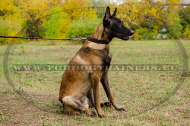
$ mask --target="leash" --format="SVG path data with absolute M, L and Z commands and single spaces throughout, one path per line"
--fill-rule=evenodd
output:
M 56 39 L 52 38 L 54 39 L 50 38 L 45 38 L 31 37 L 26 37 L 12 36 L 0 36 L 0 38 L 13 38 L 26 39 L 36 39 L 49 40 L 64 40 L 62 41 L 67 40 L 84 40 L 88 39 L 86 37 L 72 38 L 60 39 Z
M 64 41 L 69 40 L 88 40 L 95 43 L 102 44 L 108 44 L 109 42 L 104 40 L 100 40 L 93 38 L 89 36 L 86 38 L 86 37 L 72 38 L 58 39 L 50 38 L 46 38 L 32 37 L 27 37 L 13 36 L 0 36 L 0 38 L 12 38 L 17 39 L 15 38 L 22 39 L 34 39 L 39 40 L 37 39 L 46 40 L 60 40 Z

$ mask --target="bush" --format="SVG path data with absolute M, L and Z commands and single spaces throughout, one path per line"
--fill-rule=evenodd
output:
M 71 38 L 86 37 L 87 35 L 91 35 L 96 28 L 97 28 L 101 21 L 101 20 L 97 18 L 93 18 L 88 20 L 83 20 L 81 19 L 76 21 L 72 23 L 71 24 L 69 29 L 66 33 L 66 37 Z
M 61 8 L 59 7 L 55 7 L 50 9 L 50 14 L 53 14 L 49 16 L 49 19 L 42 24 L 43 29 L 41 35 L 42 37 L 49 38 L 60 38 L 61 34 L 62 27 L 63 28 L 66 24 L 64 16 L 63 18 L 63 13 L 56 13 L 61 11 Z
M 147 32 L 147 28 L 140 27 L 140 28 L 135 29 L 135 34 L 134 39 L 141 40 L 145 38 Z
M 0 18 L 0 35 L 5 36 L 7 36 L 9 31 L 7 30 L 9 30 L 8 25 L 8 21 Z M 8 39 L 4 38 L 0 38 L 0 44 L 4 44 L 8 42 Z
M 188 27 L 186 27 L 184 34 L 184 38 L 189 39 L 190 39 L 190 28 Z
M 3 36 L 13 36 L 19 32 L 21 28 L 19 24 L 14 21 L 9 20 L 1 18 L 0 19 L 0 35 Z M 0 38 L 0 44 L 5 44 L 9 42 L 10 42 L 11 39 L 4 38 Z
M 168 31 L 169 31 L 170 38 L 173 39 L 179 39 L 181 36 L 182 31 L 182 27 L 180 23 L 180 20 L 177 15 L 174 19 L 174 24 L 173 25 L 169 27 Z

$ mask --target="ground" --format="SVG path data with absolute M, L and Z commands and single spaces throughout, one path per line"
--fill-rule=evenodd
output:
M 123 106 L 126 110 L 126 112 L 118 112 L 113 108 L 103 108 L 105 118 L 89 117 L 84 114 L 77 116 L 68 115 L 62 107 L 58 100 L 58 96 L 61 78 L 64 70 L 50 71 L 13 71 L 12 66 L 16 64 L 68 64 L 70 60 L 75 54 L 81 46 L 80 44 L 72 44 L 69 42 L 59 41 L 55 45 L 51 45 L 48 41 L 44 42 L 40 41 L 24 42 L 13 46 L 10 52 L 8 62 L 10 80 L 13 80 L 14 85 L 8 83 L 3 72 L 3 65 L 0 64 L 0 125 L 12 126 L 13 125 L 37 125 L 51 126 L 74 125 L 119 125 L 165 125 L 169 126 L 178 125 L 190 125 L 190 77 L 185 77 L 184 83 L 180 84 L 183 79 L 180 74 L 183 68 L 183 58 L 181 52 L 185 52 L 179 49 L 177 42 L 170 40 L 138 41 L 126 41 L 114 40 L 110 45 L 110 49 L 113 57 L 112 64 L 175 64 L 179 65 L 179 71 L 142 71 L 126 70 L 124 71 L 116 69 L 109 72 L 109 81 L 115 98 L 118 105 Z M 183 40 L 182 42 L 189 56 L 190 53 L 190 40 Z M 3 62 L 5 49 L 7 48 L 7 44 L 0 47 L 0 62 Z M 101 101 L 107 101 L 106 96 L 101 86 Z M 175 91 L 175 87 L 179 87 L 176 93 Z M 164 99 L 173 94 L 169 99 Z M 158 104 L 163 101 L 166 101 L 161 104 Z

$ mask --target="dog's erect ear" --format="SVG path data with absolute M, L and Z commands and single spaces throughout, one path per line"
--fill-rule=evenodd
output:
M 109 6 L 107 6 L 105 15 L 103 20 L 103 24 L 106 25 L 108 25 L 110 22 L 110 16 L 111 18 L 110 10 Z
M 115 10 L 113 14 L 112 15 L 113 17 L 116 16 L 117 10 L 117 8 L 115 8 Z

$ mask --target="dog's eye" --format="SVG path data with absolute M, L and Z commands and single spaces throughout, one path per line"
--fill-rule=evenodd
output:
M 117 25 L 120 27 L 122 27 L 122 24 L 120 23 Z

